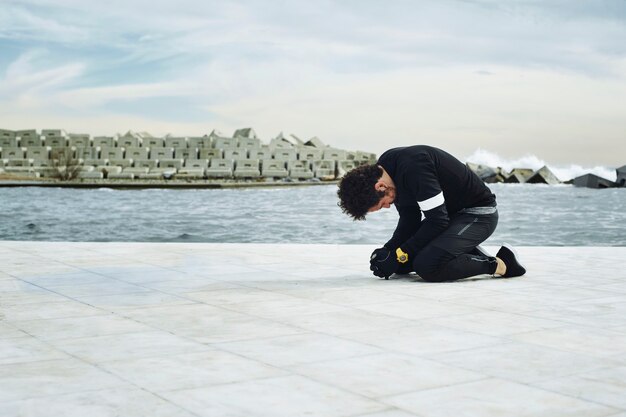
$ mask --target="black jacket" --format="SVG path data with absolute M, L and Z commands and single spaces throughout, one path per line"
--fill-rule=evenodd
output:
M 451 216 L 466 208 L 477 207 L 491 207 L 496 205 L 495 196 L 478 176 L 456 158 L 440 149 L 423 145 L 389 149 L 379 157 L 378 164 L 384 168 L 391 177 L 396 187 L 395 205 L 400 217 L 392 237 L 384 246 L 393 250 L 400 247 L 410 255 L 414 255 L 447 228 Z

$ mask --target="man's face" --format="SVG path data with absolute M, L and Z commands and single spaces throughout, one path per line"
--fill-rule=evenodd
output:
M 395 188 L 389 187 L 384 190 L 385 194 L 379 201 L 376 205 L 372 206 L 367 212 L 374 212 L 379 210 L 383 208 L 389 208 L 395 199 L 396 194 L 395 192 Z

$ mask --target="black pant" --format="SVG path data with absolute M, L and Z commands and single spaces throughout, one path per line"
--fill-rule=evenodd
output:
M 495 273 L 497 265 L 495 257 L 486 256 L 475 248 L 490 236 L 495 229 L 498 221 L 498 214 L 496 210 L 493 214 L 470 214 L 464 213 L 453 216 L 447 229 L 440 235 L 434 239 L 415 256 L 410 267 L 404 267 L 397 273 L 408 273 L 410 269 L 415 272 L 425 281 L 434 282 L 452 281 L 476 275 Z

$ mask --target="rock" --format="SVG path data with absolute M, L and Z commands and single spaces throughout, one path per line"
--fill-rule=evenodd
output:
M 496 170 L 497 174 L 495 177 L 491 178 L 491 182 L 494 183 L 503 183 L 505 179 L 509 176 L 509 173 L 501 167 L 497 167 Z
M 616 169 L 617 175 L 616 182 L 616 186 L 619 187 L 626 187 L 626 165 Z
M 593 174 L 586 174 L 581 176 L 577 177 L 572 180 L 572 184 L 578 187 L 597 188 L 609 188 L 617 186 L 615 183 L 611 181 Z
M 543 184 L 553 185 L 556 184 L 560 184 L 561 182 L 549 169 L 547 166 L 543 166 L 543 167 L 533 173 L 531 177 L 527 179 L 526 183 Z
M 255 131 L 251 128 L 241 128 L 243 129 L 238 129 L 234 132 L 233 137 L 252 138 L 256 139 L 258 137 Z
M 323 148 L 327 147 L 326 146 L 317 136 L 311 138 L 303 144 L 306 146 L 311 146 L 322 149 Z
M 534 171 L 532 169 L 522 168 L 514 168 L 511 172 L 504 180 L 505 183 L 524 183 L 532 176 Z
M 496 179 L 498 175 L 498 171 L 494 168 L 487 166 L 479 164 L 475 164 L 468 161 L 466 164 L 468 168 L 478 175 L 483 181 L 488 183 L 497 182 Z

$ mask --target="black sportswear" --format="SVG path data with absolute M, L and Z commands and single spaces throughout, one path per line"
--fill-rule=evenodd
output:
M 392 178 L 396 188 L 395 205 L 400 217 L 392 237 L 384 246 L 393 250 L 400 247 L 411 256 L 414 256 L 434 239 L 445 231 L 450 224 L 450 218 L 473 208 L 488 208 L 497 206 L 495 196 L 477 175 L 456 158 L 444 151 L 434 147 L 422 145 L 390 149 L 381 155 L 378 162 Z M 422 212 L 425 217 L 422 222 Z

